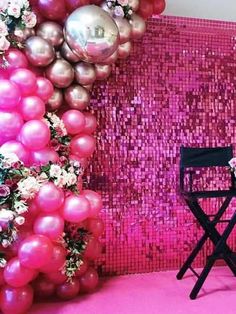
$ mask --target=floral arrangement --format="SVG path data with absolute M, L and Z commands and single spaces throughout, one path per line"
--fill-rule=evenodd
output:
M 0 54 L 2 54 L 12 46 L 19 48 L 22 48 L 22 44 L 19 42 L 18 37 L 22 37 L 24 28 L 33 28 L 37 22 L 36 15 L 31 11 L 30 6 L 28 0 L 0 0 Z
M 133 13 L 132 7 L 128 4 L 128 0 L 107 0 L 107 6 L 112 12 L 115 17 L 123 17 L 129 19 L 127 20 L 131 19 L 131 17 Z
M 234 172 L 235 177 L 236 175 L 236 157 L 232 158 L 229 162 L 229 164 L 231 172 Z

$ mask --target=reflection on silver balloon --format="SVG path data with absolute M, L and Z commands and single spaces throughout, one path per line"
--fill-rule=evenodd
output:
M 73 63 L 75 63 L 79 61 L 81 59 L 75 54 L 74 54 L 67 44 L 68 43 L 64 42 L 60 50 L 62 56 L 67 60 Z
M 109 77 L 109 76 L 111 72 L 111 67 L 112 66 L 108 65 L 95 64 L 96 80 L 103 80 Z
M 76 10 L 70 15 L 66 21 L 64 30 L 65 38 L 69 46 L 75 54 L 76 53 L 81 59 L 81 60 L 94 63 L 102 61 L 110 56 L 117 49 L 119 42 L 119 32 L 117 26 L 113 20 L 104 10 L 99 7 L 95 5 L 88 5 L 80 7 Z
M 65 99 L 70 108 L 80 110 L 84 110 L 87 106 L 89 104 L 90 98 L 89 92 L 83 87 L 79 85 L 73 85 L 66 89 L 64 96 L 65 94 Z
M 54 59 L 55 57 L 55 53 L 54 49 L 51 44 L 50 44 L 45 40 L 42 38 L 38 36 L 33 36 L 29 38 L 28 38 L 25 43 L 25 53 L 28 59 L 32 65 L 42 67 L 49 65 Z
M 128 3 L 130 7 L 131 7 L 134 12 L 138 10 L 139 6 L 139 0 L 128 0 Z
M 75 77 L 77 82 L 81 85 L 89 85 L 93 83 L 96 79 L 96 77 L 94 65 L 84 62 L 80 62 L 75 66 L 74 71 L 75 69 Z
M 110 64 L 110 65 L 114 63 L 115 63 L 118 58 L 118 50 L 116 50 L 113 54 L 102 62 L 99 64 Z
M 121 17 L 117 17 L 114 19 L 117 26 L 119 30 L 120 38 L 120 44 L 122 44 L 130 40 L 131 32 L 131 26 L 128 21 L 127 19 Z
M 133 39 L 137 39 L 141 38 L 144 34 L 146 30 L 146 24 L 143 18 L 136 14 L 132 14 L 132 16 L 130 22 L 132 30 L 131 31 L 131 36 Z
M 71 65 L 66 60 L 62 59 L 58 59 L 52 64 L 47 68 L 46 73 L 47 78 L 57 87 L 60 88 L 64 88 L 69 86 L 72 82 L 74 78 L 74 71 Z
M 62 28 L 59 24 L 58 24 L 54 22 L 48 21 L 40 24 L 37 30 L 37 36 L 39 36 L 43 38 L 48 41 L 48 42 L 54 46 L 60 46 L 63 42 L 64 38 Z
M 47 105 L 47 110 L 50 111 L 54 111 L 58 109 L 62 106 L 63 102 L 63 96 L 62 92 L 58 89 L 54 89 L 54 92 L 50 99 L 48 101 L 46 107 Z
M 127 42 L 119 46 L 118 51 L 118 58 L 123 59 L 127 58 L 130 54 L 131 50 L 132 47 L 131 42 Z

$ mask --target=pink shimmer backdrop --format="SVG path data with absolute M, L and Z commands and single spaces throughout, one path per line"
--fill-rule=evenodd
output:
M 102 192 L 104 203 L 103 215 L 106 225 L 106 231 L 102 240 L 104 244 L 104 251 L 98 263 L 100 271 L 104 274 L 119 274 L 154 271 L 178 268 L 202 233 L 178 195 L 179 163 L 179 150 L 181 145 L 212 146 L 235 144 L 236 134 L 235 106 L 236 94 L 236 24 L 183 18 L 161 17 L 149 21 L 147 32 L 141 41 L 135 44 L 131 57 L 119 63 L 107 83 L 98 84 L 93 95 L 92 107 L 99 121 L 98 141 L 97 150 L 90 168 L 89 187 Z M 201 266 L 210 248 L 208 244 L 206 248 L 198 257 L 196 264 Z M 212 202 L 205 201 L 204 207 L 211 213 L 220 203 Z M 222 186 L 222 174 L 213 176 L 217 185 Z M 200 184 L 212 183 L 211 178 L 204 182 L 202 178 Z M 231 245 L 235 245 L 235 239 L 231 238 Z

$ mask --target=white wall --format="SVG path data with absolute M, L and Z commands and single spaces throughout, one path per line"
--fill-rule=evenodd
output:
M 208 19 L 228 21 L 232 21 L 236 22 L 236 0 L 166 0 L 166 8 L 164 14 L 165 15 L 179 16 L 199 18 Z

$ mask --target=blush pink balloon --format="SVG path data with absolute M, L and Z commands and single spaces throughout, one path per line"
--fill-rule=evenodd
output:
M 32 305 L 33 301 L 33 290 L 31 286 L 27 285 L 23 287 L 16 288 L 6 285 L 1 289 L 0 296 L 0 307 L 3 314 L 25 314 L 29 310 Z
M 20 287 L 24 286 L 30 282 L 34 277 L 37 273 L 37 271 L 32 269 L 27 268 L 21 265 L 19 260 L 18 258 L 14 258 L 9 261 L 8 261 L 7 265 L 4 270 L 4 278 L 7 284 L 8 284 L 13 287 Z
M 13 140 L 5 143 L 1 146 L 0 151 L 4 153 L 12 153 L 16 154 L 19 159 L 26 165 L 28 165 L 29 159 L 29 152 L 23 144 L 17 141 Z
M 64 228 L 64 221 L 59 214 L 50 213 L 46 214 L 38 216 L 35 221 L 33 229 L 35 234 L 39 234 L 47 236 L 47 237 L 53 241 L 57 241 L 60 236 L 61 238 Z
M 84 196 L 78 195 L 72 195 L 68 197 L 67 197 L 65 201 L 64 205 L 61 211 L 63 216 L 66 221 L 74 223 L 78 223 L 88 218 L 90 211 L 90 206 L 89 202 Z
M 87 260 L 85 259 L 83 259 L 83 263 L 76 272 L 75 275 L 77 277 L 79 277 L 83 275 L 88 269 L 89 265 Z
M 89 260 L 93 260 L 97 259 L 100 255 L 102 251 L 102 246 L 100 242 L 95 238 L 91 237 L 88 242 L 85 250 L 84 253 L 85 258 L 87 258 Z
M 62 119 L 64 123 L 68 133 L 73 135 L 82 132 L 85 126 L 85 119 L 84 114 L 77 110 L 68 110 L 62 115 Z
M 90 205 L 90 213 L 89 217 L 96 217 L 99 213 L 101 210 L 103 205 L 102 204 L 102 200 L 101 196 L 97 193 L 91 190 L 83 190 L 81 194 L 83 196 L 89 201 Z
M 97 127 L 97 121 L 94 115 L 90 113 L 84 113 L 85 121 L 84 133 L 89 134 L 91 134 L 95 132 Z
M 40 189 L 35 199 L 35 201 L 37 205 L 42 211 L 47 212 L 52 212 L 57 210 L 63 205 L 64 199 L 64 194 L 62 190 L 56 186 L 52 182 L 48 182 L 43 185 Z
M 35 165 L 35 166 L 39 165 L 40 166 L 48 164 L 49 162 L 56 163 L 59 161 L 59 155 L 52 149 L 47 147 L 43 149 L 31 152 L 30 161 L 31 165 Z
M 5 283 L 4 274 L 3 276 L 4 270 L 2 267 L 0 270 L 0 286 L 4 285 Z
M 23 125 L 23 120 L 20 114 L 19 113 L 14 111 L 10 112 L 0 111 L 0 130 L 4 130 L 4 132 L 1 132 L 0 137 L 0 145 L 6 142 L 11 140 L 15 140 L 21 129 Z
M 40 268 L 40 272 L 47 273 L 58 271 L 60 271 L 64 264 L 66 260 L 66 255 L 67 255 L 66 251 L 62 246 L 56 245 L 53 248 L 53 252 L 52 257 L 49 263 L 44 266 L 45 267 Z
M 38 0 L 38 7 L 41 14 L 45 17 L 50 20 L 56 20 L 60 21 L 64 19 L 66 15 L 65 4 L 64 0 L 59 0 L 61 1 L 55 0 Z
M 8 71 L 11 71 L 20 68 L 26 68 L 28 67 L 28 63 L 27 59 L 23 53 L 18 49 L 10 48 L 12 49 L 7 50 L 5 54 L 5 57 L 8 63 Z
M 28 149 L 33 150 L 40 150 L 44 148 L 49 143 L 50 137 L 50 132 L 49 128 L 44 122 L 37 120 L 32 120 L 27 122 L 23 125 L 23 126 L 20 133 L 20 140 Z
M 35 297 L 40 299 L 43 298 L 47 298 L 52 297 L 55 291 L 55 284 L 51 282 L 46 278 L 44 276 L 40 276 L 33 282 L 33 286 L 35 294 Z
M 18 253 L 18 251 L 22 241 L 26 238 L 32 235 L 33 231 L 32 233 L 31 227 L 30 227 L 27 225 L 28 221 L 23 225 L 25 228 L 25 224 L 27 229 L 23 229 L 19 230 L 18 237 L 13 243 L 10 248 L 11 252 L 12 252 L 14 257 L 16 257 Z
M 92 136 L 85 134 L 80 134 L 72 139 L 71 144 L 71 153 L 78 156 L 79 157 L 90 157 L 93 153 L 95 149 L 96 142 L 94 138 Z
M 94 237 L 98 238 L 99 237 L 103 234 L 105 228 L 104 227 L 104 223 L 102 219 L 100 218 L 91 218 L 87 220 L 87 224 L 88 230 L 92 233 Z
M 80 287 L 79 280 L 77 279 L 72 279 L 74 280 L 70 282 L 66 282 L 58 286 L 56 290 L 56 293 L 59 298 L 63 300 L 69 300 L 74 298 L 78 295 Z
M 21 68 L 19 69 L 14 70 L 10 76 L 10 80 L 18 85 L 20 89 L 23 96 L 34 95 L 37 89 L 36 81 L 36 77 L 34 73 L 27 69 Z
M 63 272 L 59 271 L 55 272 L 51 272 L 46 274 L 46 278 L 51 282 L 58 285 L 63 283 L 67 280 L 67 276 L 61 273 Z
M 52 243 L 48 237 L 41 235 L 32 235 L 24 239 L 19 248 L 18 255 L 21 264 L 26 267 L 34 269 L 37 269 L 42 267 L 47 264 L 48 264 L 52 257 L 53 251 L 53 247 Z
M 86 5 L 90 4 L 90 0 L 65 0 L 67 9 L 70 11 L 68 12 L 71 12 L 80 7 Z
M 0 109 L 13 109 L 19 104 L 21 97 L 21 93 L 19 88 L 15 83 L 5 79 L 1 79 L 0 82 Z
M 39 97 L 35 96 L 29 96 L 23 98 L 19 106 L 20 107 L 20 111 L 24 120 L 26 121 L 33 120 L 38 120 L 42 119 L 45 114 L 45 105 L 43 101 Z
M 99 280 L 98 275 L 95 269 L 94 269 L 90 267 L 86 272 L 86 273 L 79 278 L 80 285 L 81 289 L 82 292 L 86 293 L 91 292 L 97 287 Z
M 36 82 L 37 86 L 36 95 L 42 99 L 42 100 L 46 102 L 50 99 L 54 92 L 54 89 L 52 83 L 47 79 L 43 77 L 38 77 Z

